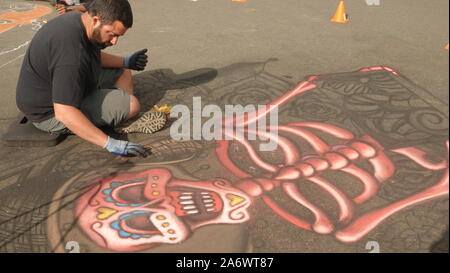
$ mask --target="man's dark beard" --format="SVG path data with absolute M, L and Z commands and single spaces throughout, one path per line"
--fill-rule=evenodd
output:
M 91 43 L 97 48 L 101 50 L 106 48 L 107 47 L 112 45 L 109 43 L 103 43 L 99 42 L 97 42 L 101 40 L 100 28 L 101 30 L 102 25 L 98 26 L 100 27 L 94 28 L 92 36 Z

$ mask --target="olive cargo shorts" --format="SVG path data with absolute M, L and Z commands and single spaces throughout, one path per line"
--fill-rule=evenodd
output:
M 114 127 L 126 120 L 130 111 L 130 97 L 128 93 L 118 88 L 114 87 L 114 84 L 123 72 L 123 69 L 102 69 L 99 78 L 98 90 L 97 90 L 85 98 L 84 98 L 80 111 L 97 127 L 109 126 Z M 33 123 L 34 126 L 43 131 L 51 133 L 68 133 L 69 131 L 65 125 L 54 117 L 38 123 Z

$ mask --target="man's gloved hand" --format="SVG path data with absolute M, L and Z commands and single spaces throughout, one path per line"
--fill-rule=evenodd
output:
M 126 68 L 140 71 L 145 69 L 146 65 L 148 61 L 148 57 L 145 53 L 149 50 L 145 49 L 136 52 L 131 55 L 124 58 L 124 67 Z
M 103 148 L 107 149 L 110 152 L 117 155 L 126 156 L 132 155 L 135 156 L 143 155 L 144 157 L 146 154 L 146 150 L 142 145 L 127 141 L 119 140 L 112 138 L 108 136 L 108 140 Z

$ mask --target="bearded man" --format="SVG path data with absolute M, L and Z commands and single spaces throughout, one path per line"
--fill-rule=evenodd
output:
M 85 140 L 102 147 L 112 153 L 122 155 L 144 155 L 146 152 L 143 146 L 139 144 L 115 139 L 105 134 L 99 127 L 107 126 L 116 127 L 117 131 L 127 133 L 137 132 L 152 133 L 164 127 L 166 119 L 165 113 L 152 111 L 141 113 L 138 99 L 134 96 L 131 70 L 144 70 L 147 63 L 147 48 L 125 57 L 116 56 L 100 51 L 107 47 L 116 45 L 119 39 L 133 24 L 132 10 L 127 0 L 94 0 L 88 7 L 85 13 L 76 11 L 60 15 L 46 24 L 34 35 L 24 58 L 16 90 L 16 100 L 18 108 L 38 129 L 50 133 L 73 133 Z M 134 121 L 126 126 L 122 124 L 130 119 Z

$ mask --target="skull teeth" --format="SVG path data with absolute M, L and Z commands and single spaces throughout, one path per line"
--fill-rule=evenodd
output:
M 195 196 L 195 192 L 181 192 L 181 193 L 179 197 L 179 204 L 182 205 L 182 209 L 184 210 L 186 214 L 190 215 L 194 214 L 198 214 L 200 210 L 197 208 L 200 206 L 196 206 Z M 213 198 L 210 192 L 209 192 L 204 191 L 199 193 L 201 194 L 197 197 L 201 197 L 201 203 L 206 211 L 207 212 L 212 212 L 216 211 Z
M 187 213 L 185 214 L 196 214 L 200 212 L 197 210 L 190 210 L 185 212 Z
M 214 206 L 214 200 L 210 198 L 206 199 L 204 199 L 202 200 L 207 212 L 214 212 L 216 210 Z

